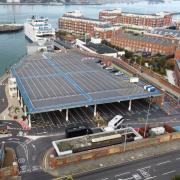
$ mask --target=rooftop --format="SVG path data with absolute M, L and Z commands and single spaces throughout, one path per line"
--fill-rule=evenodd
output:
M 117 37 L 136 40 L 147 42 L 158 44 L 166 46 L 168 46 L 172 44 L 173 44 L 172 40 L 168 39 L 163 39 L 150 36 L 139 35 L 135 35 L 126 33 L 121 33 L 115 36 Z
M 110 47 L 103 44 L 95 44 L 91 42 L 88 42 L 85 46 L 99 54 L 113 53 L 117 53 L 118 51 Z
M 104 22 L 103 20 L 91 18 L 83 17 L 79 17 L 71 16 L 67 15 L 69 16 L 63 15 L 62 18 L 65 17 L 63 18 L 74 19 L 83 20 L 90 21 L 99 22 L 104 24 L 108 24 L 108 22 Z M 61 19 L 61 18 L 60 17 L 60 19 Z
M 176 60 L 176 62 L 178 66 L 178 67 L 180 71 L 180 59 L 178 60 Z
M 159 92 L 149 93 L 142 88 L 122 78 L 118 77 L 97 65 L 95 62 L 96 58 L 86 56 L 74 50 L 69 50 L 66 52 L 37 54 L 26 57 L 16 65 L 13 66 L 11 70 L 12 75 L 16 78 L 18 88 L 30 113 L 36 113 L 52 111 L 86 106 L 89 105 L 109 103 L 134 99 L 139 99 L 154 96 L 160 96 Z
M 180 31 L 178 30 L 165 29 L 159 28 L 157 28 L 151 31 L 152 34 L 156 34 L 164 36 L 168 36 L 166 35 L 172 36 L 178 38 L 180 38 Z

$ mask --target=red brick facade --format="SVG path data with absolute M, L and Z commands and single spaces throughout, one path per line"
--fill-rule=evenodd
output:
M 177 48 L 175 54 L 175 59 L 178 59 L 176 60 L 180 59 L 180 48 Z
M 109 26 L 111 25 L 109 23 L 98 20 L 85 18 L 81 17 L 82 18 L 76 17 L 64 16 L 59 19 L 59 28 L 63 30 L 71 33 L 80 35 L 84 35 L 85 33 L 92 37 L 93 36 L 97 36 L 102 39 L 107 39 L 112 37 L 113 35 L 118 33 L 121 32 L 121 28 Z
M 157 27 L 170 26 L 172 23 L 172 19 L 171 15 L 167 14 L 155 14 L 149 15 L 137 14 L 123 13 L 119 11 L 119 12 L 116 10 L 111 11 L 109 10 L 104 10 L 106 11 L 101 11 L 99 14 L 99 19 L 107 21 L 113 23 L 111 24 L 116 24 L 118 23 L 123 24 L 140 26 L 149 27 Z
M 175 52 L 176 46 L 177 45 L 171 42 L 173 41 L 166 39 L 161 39 L 153 37 L 147 36 L 135 36 L 130 34 L 122 33 L 119 35 L 115 36 L 111 39 L 111 43 L 119 47 L 124 48 L 130 51 L 135 52 L 141 51 L 144 52 L 151 52 L 152 54 L 156 54 L 158 53 L 166 55 L 173 55 Z

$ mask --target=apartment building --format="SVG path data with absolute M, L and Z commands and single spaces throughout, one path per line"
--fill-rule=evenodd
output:
M 64 31 L 75 34 L 80 35 L 84 35 L 86 34 L 91 37 L 95 36 L 104 39 L 111 38 L 113 34 L 116 34 L 121 31 L 121 27 L 119 26 L 114 26 L 109 23 L 102 20 L 96 19 L 87 18 L 82 15 L 79 11 L 72 11 L 74 12 L 69 12 L 64 14 L 59 20 L 59 28 Z
M 172 15 L 171 17 L 170 13 L 166 13 L 162 12 L 154 14 L 141 14 L 133 13 L 121 12 L 121 10 L 114 9 L 116 10 L 104 10 L 99 12 L 99 19 L 102 20 L 109 22 L 113 24 L 119 24 L 130 27 L 130 26 L 139 28 L 150 29 L 156 27 L 161 27 L 170 26 L 172 23 Z
M 156 54 L 158 53 L 166 55 L 174 55 L 176 48 L 176 44 L 172 41 L 174 40 L 158 38 L 149 36 L 141 35 L 136 35 L 125 33 L 121 33 L 117 35 L 116 35 L 111 39 L 111 43 L 119 47 L 124 48 L 130 51 L 135 52 L 140 52 L 138 51 L 145 52 L 149 52 L 152 54 Z

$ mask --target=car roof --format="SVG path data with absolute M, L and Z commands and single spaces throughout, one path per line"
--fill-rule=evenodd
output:
M 112 120 L 110 120 L 108 124 L 111 125 L 115 123 L 119 120 L 123 118 L 124 117 L 120 115 L 116 115 Z

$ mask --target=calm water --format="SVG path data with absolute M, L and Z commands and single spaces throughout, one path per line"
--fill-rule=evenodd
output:
M 44 16 L 48 17 L 50 22 L 52 23 L 55 28 L 57 28 L 58 19 L 64 12 L 79 9 L 85 15 L 92 18 L 98 18 L 98 12 L 103 9 L 109 9 L 120 8 L 124 11 L 130 12 L 147 13 L 153 13 L 161 11 L 175 11 L 180 12 L 180 1 L 167 0 L 163 3 L 150 3 L 147 1 L 142 1 L 134 3 L 122 3 L 116 4 L 96 5 L 80 6 L 76 5 L 68 6 L 45 6 L 41 5 L 27 6 L 22 6 L 14 5 L 16 6 L 4 5 L 0 5 L 0 22 L 13 22 L 15 18 L 17 23 L 24 23 L 25 19 L 33 15 Z M 10 67 L 13 64 L 17 62 L 20 58 L 26 54 L 26 44 L 29 43 L 25 40 L 23 30 L 22 32 L 10 34 L 0 34 L 0 75 L 2 75 L 6 69 Z

